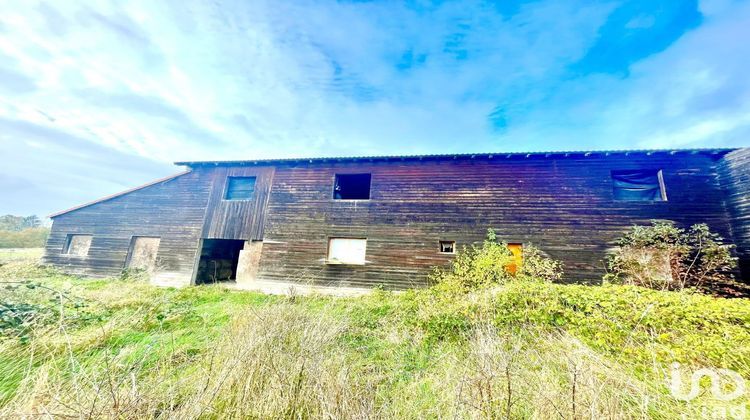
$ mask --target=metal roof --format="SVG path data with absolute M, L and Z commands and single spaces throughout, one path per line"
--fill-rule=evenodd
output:
M 186 161 L 175 162 L 175 165 L 192 167 L 203 166 L 237 166 L 283 164 L 349 162 L 432 160 L 474 159 L 513 158 L 536 158 L 592 156 L 643 154 L 647 155 L 656 154 L 695 154 L 722 155 L 737 149 L 735 148 L 698 148 L 694 149 L 657 149 L 623 150 L 577 151 L 518 152 L 479 153 L 449 154 L 401 155 L 325 157 L 240 160 Z

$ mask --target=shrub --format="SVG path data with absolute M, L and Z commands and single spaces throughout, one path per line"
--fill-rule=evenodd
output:
M 69 294 L 64 291 L 49 287 L 40 282 L 24 280 L 25 281 L 0 281 L 0 327 L 0 343 L 8 339 L 13 340 L 17 338 L 21 343 L 28 343 L 34 331 L 39 332 L 51 326 L 64 320 L 70 327 L 99 317 L 88 309 L 90 302 Z
M 562 278 L 562 268 L 561 263 L 545 256 L 542 251 L 532 245 L 523 245 L 523 262 L 516 268 L 516 258 L 510 250 L 506 242 L 499 242 L 494 231 L 489 228 L 487 236 L 481 246 L 473 245 L 460 251 L 448 270 L 437 268 L 430 277 L 431 281 L 464 292 L 490 285 L 501 284 L 516 280 L 554 281 Z
M 547 282 L 557 281 L 562 279 L 563 274 L 562 263 L 545 255 L 543 251 L 533 245 L 524 246 L 523 253 L 523 262 L 520 267 L 518 274 L 524 278 L 541 280 Z
M 712 232 L 706 224 L 695 224 L 687 230 L 679 228 L 671 221 L 652 221 L 650 226 L 634 226 L 618 241 L 616 250 L 606 257 L 608 271 L 604 281 L 620 284 L 632 284 L 659 290 L 681 290 L 689 287 L 702 288 L 724 283 L 731 283 L 733 279 L 732 272 L 736 266 L 736 258 L 732 256 L 732 245 L 723 244 L 723 238 Z
M 293 300 L 212 286 L 179 289 L 156 288 L 145 283 L 79 279 L 30 265 L 25 273 L 14 262 L 0 269 L 0 278 L 22 283 L 11 289 L 0 289 L 0 301 L 30 304 L 17 313 L 25 316 L 54 298 L 56 306 L 65 301 L 64 317 L 52 307 L 49 316 L 35 317 L 27 345 L 14 340 L 0 340 L 0 419 L 50 417 L 121 418 L 555 418 L 703 418 L 715 408 L 732 407 L 704 392 L 692 402 L 676 401 L 665 386 L 669 365 L 678 361 L 688 373 L 703 367 L 730 368 L 746 378 L 750 373 L 750 300 L 729 300 L 696 294 L 657 291 L 634 286 L 606 285 L 601 287 L 553 284 L 537 281 L 517 281 L 459 296 L 422 289 L 396 293 L 381 290 L 354 299 L 299 295 Z M 746 395 L 730 404 L 743 408 L 750 402 Z M 73 308 L 77 294 L 90 307 Z M 101 316 L 83 320 L 86 313 Z M 16 325 L 5 331 L 16 334 Z
M 44 247 L 49 233 L 50 229 L 45 227 L 35 227 L 17 231 L 6 231 L 0 230 L 0 248 L 37 248 Z

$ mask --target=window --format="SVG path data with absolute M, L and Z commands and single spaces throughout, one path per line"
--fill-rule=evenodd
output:
M 455 241 L 439 241 L 440 254 L 441 253 L 446 253 L 451 254 L 455 253 Z
M 523 261 L 523 249 L 522 244 L 518 243 L 508 243 L 507 246 L 513 255 L 514 259 L 512 263 L 508 264 L 506 268 L 509 273 L 515 274 L 521 266 Z
M 613 195 L 615 200 L 630 201 L 666 201 L 666 197 L 662 174 L 661 170 L 622 170 L 618 171 L 612 171 L 613 189 Z
M 89 250 L 92 240 L 92 235 L 68 234 L 63 249 L 63 254 L 73 256 L 84 256 L 88 255 Z
M 156 259 L 160 242 L 160 237 L 133 237 L 131 241 L 130 247 L 126 263 L 126 268 L 133 269 L 140 269 L 150 271 L 154 269 L 156 264 Z
M 334 199 L 349 200 L 365 200 L 370 199 L 370 194 L 371 174 L 368 173 L 364 174 L 335 174 L 334 195 Z
M 327 264 L 365 265 L 366 245 L 367 239 L 349 238 L 329 238 Z
M 254 177 L 229 177 L 227 180 L 227 185 L 224 200 L 248 200 L 252 199 L 254 191 L 256 178 Z

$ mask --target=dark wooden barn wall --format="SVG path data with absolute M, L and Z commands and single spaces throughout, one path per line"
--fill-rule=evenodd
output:
M 729 224 L 717 175 L 715 158 L 707 155 L 686 153 L 648 155 L 643 154 L 560 158 L 523 157 L 449 160 L 292 165 L 276 167 L 266 215 L 265 236 L 259 278 L 267 280 L 294 281 L 319 285 L 365 287 L 383 284 L 389 287 L 400 288 L 424 285 L 431 266 L 448 264 L 452 257 L 438 252 L 438 240 L 455 240 L 459 248 L 482 240 L 488 228 L 495 228 L 500 239 L 510 242 L 532 243 L 564 263 L 568 281 L 599 282 L 604 272 L 602 259 L 608 247 L 631 225 L 655 219 L 671 219 L 685 225 L 703 221 L 723 235 L 730 235 Z M 613 169 L 662 169 L 669 200 L 665 202 L 620 202 L 613 200 L 611 173 Z M 367 264 L 363 266 L 333 266 L 324 264 L 329 237 L 367 237 Z M 372 172 L 371 201 L 343 201 L 331 199 L 334 174 L 344 172 Z
M 732 227 L 734 239 L 737 249 L 742 277 L 745 282 L 750 282 L 750 148 L 729 152 L 722 160 L 720 169 L 727 193 L 727 205 L 732 221 Z
M 191 172 L 168 181 L 150 186 L 110 200 L 102 202 L 55 217 L 51 232 L 46 247 L 44 260 L 69 272 L 93 276 L 108 276 L 120 274 L 124 266 L 132 236 L 156 236 L 161 238 L 157 259 L 158 271 L 156 281 L 165 284 L 189 284 L 208 200 L 210 187 L 207 176 L 201 177 L 198 172 Z M 67 234 L 93 234 L 91 247 L 87 257 L 74 257 L 61 254 Z
M 717 159 L 704 154 L 672 153 L 554 158 L 514 156 L 510 158 L 441 160 L 370 162 L 240 167 L 196 167 L 192 173 L 56 217 L 45 255 L 46 261 L 86 275 L 117 275 L 123 268 L 132 236 L 161 236 L 158 261 L 162 283 L 187 284 L 191 277 L 200 238 L 264 240 L 259 279 L 311 283 L 318 285 L 367 287 L 382 284 L 395 289 L 424 285 L 431 266 L 448 264 L 452 257 L 438 252 L 438 240 L 456 240 L 458 247 L 482 241 L 488 227 L 494 228 L 500 238 L 509 242 L 533 243 L 564 263 L 568 281 L 598 282 L 603 273 L 602 257 L 609 246 L 628 226 L 655 218 L 675 220 L 684 225 L 705 221 L 724 236 L 730 237 L 730 225 L 717 173 Z M 611 169 L 663 169 L 668 202 L 619 202 L 612 199 Z M 367 264 L 363 266 L 333 266 L 324 264 L 329 237 L 367 237 Z M 372 172 L 371 201 L 332 200 L 334 174 Z M 735 215 L 747 194 L 748 151 L 728 155 L 721 165 L 725 179 L 735 179 L 732 208 Z M 227 176 L 257 176 L 254 200 L 242 202 L 222 201 Z M 86 258 L 60 255 L 67 233 L 94 234 L 91 250 Z M 734 232 L 748 233 L 734 225 Z
M 263 240 L 264 216 L 274 171 L 274 167 L 215 167 L 211 168 L 199 169 L 212 185 L 205 221 L 203 225 L 203 238 L 227 239 Z M 256 177 L 255 190 L 251 200 L 230 201 L 224 200 L 227 177 Z

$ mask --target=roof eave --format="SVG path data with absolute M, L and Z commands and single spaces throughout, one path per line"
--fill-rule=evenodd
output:
M 71 208 L 48 215 L 47 217 L 52 219 L 59 216 L 78 210 L 100 203 L 105 202 L 124 195 L 149 187 L 160 183 L 167 182 L 192 172 L 193 171 L 189 169 L 176 174 L 175 174 L 149 182 L 130 189 L 106 196 L 102 198 L 79 205 Z
M 419 155 L 387 156 L 361 156 L 339 157 L 296 158 L 274 159 L 240 160 L 194 161 L 185 161 L 175 162 L 175 165 L 191 167 L 212 166 L 240 166 L 286 164 L 314 163 L 359 162 L 392 161 L 437 160 L 464 159 L 522 158 L 536 158 L 592 156 L 627 155 L 676 154 L 680 153 L 695 154 L 723 155 L 738 148 L 703 148 L 701 149 L 658 149 L 624 150 L 574 151 L 526 152 L 447 154 Z

